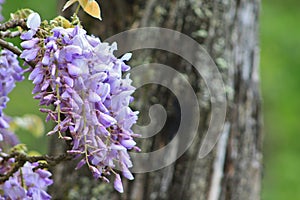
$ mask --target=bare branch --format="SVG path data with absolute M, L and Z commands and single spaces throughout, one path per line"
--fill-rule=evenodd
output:
M 25 30 L 28 30 L 28 28 L 26 24 L 26 20 L 24 19 L 19 19 L 17 20 L 11 20 L 2 24 L 0 24 L 0 31 L 5 31 L 9 29 L 18 27 L 18 26 Z
M 0 32 L 0 38 L 13 38 L 18 37 L 22 34 L 21 33 L 20 31 L 13 31 L 13 32 L 9 30 L 2 32 Z
M 0 39 L 0 46 L 11 51 L 15 54 L 19 56 L 21 55 L 22 51 L 17 47 L 6 41 L 2 39 Z

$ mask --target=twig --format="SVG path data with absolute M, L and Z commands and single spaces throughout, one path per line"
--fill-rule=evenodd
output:
M 26 20 L 24 19 L 19 19 L 17 20 L 11 20 L 2 24 L 0 24 L 0 31 L 5 31 L 9 29 L 18 27 L 19 26 L 23 29 L 28 30 L 28 28 L 26 24 Z
M 21 32 L 17 31 L 10 32 L 12 31 L 6 30 L 8 31 L 0 32 L 0 37 L 3 38 L 13 38 L 17 37 L 21 35 Z
M 22 51 L 17 47 L 6 41 L 2 39 L 0 39 L 0 46 L 11 51 L 15 54 L 19 56 L 21 55 Z

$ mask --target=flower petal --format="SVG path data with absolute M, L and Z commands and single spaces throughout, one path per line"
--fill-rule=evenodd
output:
M 114 187 L 118 192 L 123 193 L 124 191 L 121 179 L 119 174 L 116 174 L 115 180 L 114 183 Z
M 26 24 L 27 24 L 27 27 L 31 29 L 36 31 L 37 30 L 41 23 L 41 19 L 39 14 L 35 12 L 33 13 L 32 13 L 28 16 Z

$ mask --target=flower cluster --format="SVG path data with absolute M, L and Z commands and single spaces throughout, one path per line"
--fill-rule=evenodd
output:
M 72 28 L 57 27 L 51 30 L 50 34 L 44 38 L 31 34 L 25 33 L 22 37 L 23 41 L 21 44 L 24 50 L 20 57 L 28 61 L 33 61 L 37 63 L 29 77 L 35 85 L 33 92 L 36 94 L 35 99 L 40 100 L 40 105 L 53 106 L 55 109 L 48 109 L 42 108 L 41 111 L 47 113 L 47 120 L 52 120 L 56 122 L 56 126 L 48 135 L 58 133 L 60 138 L 67 140 L 71 143 L 72 147 L 68 152 L 76 158 L 80 158 L 77 169 L 86 164 L 93 174 L 94 178 L 100 178 L 108 182 L 106 175 L 115 174 L 115 180 L 114 185 L 116 190 L 123 193 L 123 188 L 120 176 L 113 168 L 119 168 L 125 178 L 132 180 L 133 176 L 128 169 L 133 166 L 127 151 L 133 149 L 139 151 L 133 138 L 137 135 L 132 132 L 131 127 L 136 122 L 138 113 L 131 110 L 129 104 L 133 99 L 131 95 L 135 91 L 128 73 L 124 78 L 122 73 L 127 71 L 131 68 L 123 62 L 130 58 L 131 54 L 125 54 L 122 58 L 118 59 L 113 55 L 113 51 L 117 48 L 115 43 L 111 45 L 102 42 L 97 38 L 87 35 L 85 30 L 77 26 Z M 32 23 L 32 27 L 37 27 L 37 24 Z M 38 20 L 31 19 L 33 22 Z M 31 23 L 29 19 L 27 23 Z
M 53 181 L 50 179 L 51 173 L 42 169 L 35 169 L 38 165 L 38 163 L 32 163 L 26 162 L 25 165 L 18 169 L 13 173 L 15 166 L 19 164 L 15 162 L 15 158 L 11 158 L 4 152 L 8 152 L 13 147 L 20 142 L 15 134 L 8 130 L 9 124 L 9 118 L 3 114 L 3 110 L 9 100 L 8 95 L 15 86 L 15 82 L 24 80 L 23 74 L 24 70 L 20 67 L 17 59 L 17 55 L 8 50 L 5 49 L 0 52 L 0 142 L 0 173 L 2 178 L 11 173 L 13 174 L 4 182 L 0 186 L 0 199 L 39 199 L 46 200 L 52 197 L 44 191 Z M 0 4 L 4 2 L 0 0 Z
M 38 163 L 32 163 L 26 162 L 24 166 L 11 176 L 4 184 L 0 185 L 0 190 L 4 194 L 0 198 L 1 200 L 12 199 L 12 200 L 17 199 L 33 199 L 48 200 L 52 197 L 44 190 L 54 182 L 49 178 L 51 175 L 51 173 L 45 170 L 41 169 L 35 169 L 38 165 Z M 14 158 L 11 158 L 3 165 L 0 164 L 0 171 L 1 175 L 5 175 L 10 169 L 14 164 Z M 3 157 L 0 161 L 3 162 Z
M 8 95 L 12 90 L 15 86 L 15 82 L 17 81 L 21 81 L 24 79 L 23 74 L 23 70 L 19 65 L 19 63 L 17 59 L 17 56 L 10 51 L 5 49 L 1 51 L 0 56 L 0 130 L 8 128 L 8 124 L 7 119 L 4 115 L 3 110 L 6 106 L 6 105 L 9 100 Z M 1 133 L 2 131 L 0 133 L 0 142 L 3 138 L 3 137 Z
M 8 95 L 12 90 L 15 86 L 15 81 L 21 81 L 24 79 L 23 74 L 23 69 L 19 65 L 19 63 L 15 54 L 8 50 L 2 50 L 0 56 L 0 126 L 0 151 L 1 155 L 0 160 L 0 174 L 4 176 L 11 171 L 14 165 L 16 165 L 14 158 L 5 158 L 7 151 L 19 143 L 18 139 L 15 134 L 11 132 L 7 129 L 9 126 L 9 118 L 3 114 L 3 110 L 9 100 Z M 32 170 L 39 165 L 36 163 L 27 163 L 15 173 L 6 181 L 0 185 L 0 199 L 41 199 L 45 200 L 50 199 L 51 196 L 45 192 L 46 187 L 51 184 L 52 184 L 52 180 L 50 179 L 51 173 L 42 169 Z

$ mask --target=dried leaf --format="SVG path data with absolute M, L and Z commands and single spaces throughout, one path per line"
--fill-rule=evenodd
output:
M 67 2 L 66 3 L 63 8 L 62 11 L 63 11 L 69 7 L 74 3 L 78 1 L 79 0 L 70 0 Z
M 80 6 L 82 7 L 84 11 L 93 17 L 98 18 L 96 19 L 102 20 L 101 16 L 101 12 L 100 7 L 96 1 L 94 0 L 70 0 L 64 5 L 63 10 L 63 11 L 69 7 L 76 2 L 79 2 Z
M 102 20 L 101 16 L 101 12 L 100 8 L 98 4 L 95 0 L 79 0 L 79 2 L 81 6 L 84 10 L 85 12 L 94 17 L 100 19 L 98 20 Z

